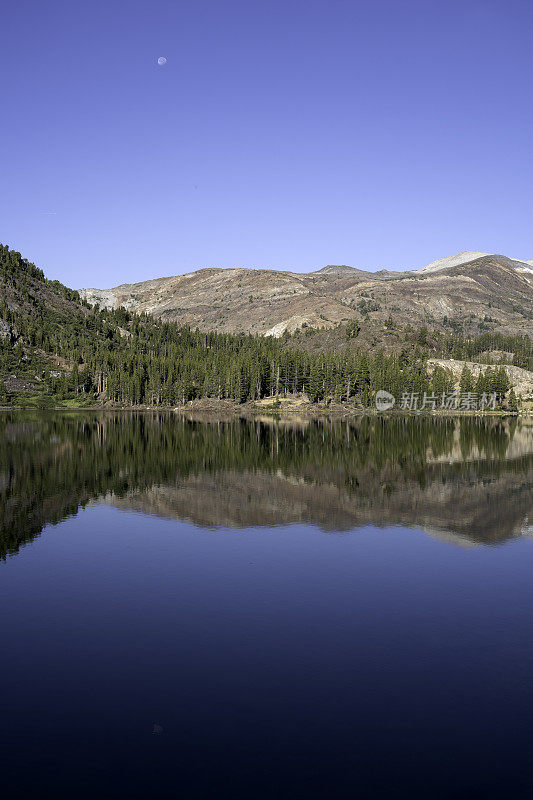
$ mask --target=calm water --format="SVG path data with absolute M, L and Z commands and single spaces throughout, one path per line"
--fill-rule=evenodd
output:
M 0 632 L 3 683 L 0 732 L 1 784 L 7 797 L 232 797 L 263 798 L 356 797 L 531 797 L 533 782 L 533 423 L 364 419 L 348 424 L 200 423 L 165 415 L 28 414 L 0 415 Z

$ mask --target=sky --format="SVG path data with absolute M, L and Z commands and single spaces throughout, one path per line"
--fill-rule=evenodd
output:
M 17 1 L 2 6 L 0 169 L 0 240 L 70 287 L 106 287 L 209 267 L 256 267 L 309 271 L 334 263 L 372 269 L 419 268 L 433 260 L 466 249 L 502 253 L 516 258 L 533 259 L 533 102 L 533 4 L 519 0 L 367 0 L 196 0 Z

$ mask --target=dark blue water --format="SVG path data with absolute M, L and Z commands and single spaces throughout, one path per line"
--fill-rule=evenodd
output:
M 56 474 L 55 487 L 37 497 L 40 508 L 69 492 L 70 511 L 6 554 L 0 569 L 2 696 L 0 739 L 2 785 L 8 797 L 243 797 L 256 798 L 363 797 L 531 797 L 533 780 L 530 752 L 533 733 L 533 540 L 516 532 L 497 541 L 468 540 L 468 521 L 459 534 L 444 507 L 437 537 L 414 519 L 428 510 L 413 506 L 413 524 L 359 525 L 343 530 L 308 521 L 289 524 L 204 526 L 168 513 L 128 510 L 137 500 L 130 495 L 92 497 L 85 509 L 74 502 L 74 484 Z M 511 506 L 531 490 L 530 462 L 520 469 L 508 459 L 509 473 L 488 479 L 493 466 L 477 464 L 478 482 L 486 482 L 485 503 L 504 479 Z M 21 440 L 22 462 L 11 454 L 11 474 L 28 475 L 35 486 L 43 451 L 29 451 Z M 68 425 L 63 437 L 45 437 L 53 453 L 46 462 L 47 475 L 58 458 L 80 457 Z M 191 500 L 186 514 L 205 513 L 221 498 L 202 484 L 205 510 Z M 470 468 L 466 478 L 457 476 L 458 499 L 466 484 L 469 515 L 475 488 Z M 429 463 L 424 496 L 443 492 L 442 474 L 432 483 Z M 189 497 L 191 481 L 180 475 L 172 487 Z M 347 501 L 339 481 L 333 506 Z M 21 496 L 15 498 L 30 524 L 30 515 Z M 406 480 L 398 478 L 393 491 L 404 491 Z M 270 495 L 269 502 L 280 507 L 279 496 Z M 364 506 L 358 489 L 351 499 Z M 205 478 L 205 464 L 193 479 Z M 86 475 L 76 491 L 87 490 Z M 8 496 L 3 514 L 12 514 Z

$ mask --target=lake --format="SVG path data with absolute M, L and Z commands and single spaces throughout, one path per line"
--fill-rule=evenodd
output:
M 4 796 L 246 798 L 373 797 L 531 797 L 533 780 L 530 752 L 533 732 L 533 420 L 365 417 L 350 422 L 261 420 L 197 421 L 169 414 L 7 412 L 0 415 L 0 575 L 2 665 L 1 770 Z

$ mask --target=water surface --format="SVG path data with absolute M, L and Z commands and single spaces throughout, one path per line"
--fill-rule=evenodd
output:
M 18 414 L 0 416 L 0 580 L 3 695 L 0 731 L 3 785 L 9 796 L 106 797 L 444 797 L 530 797 L 533 776 L 529 753 L 533 722 L 533 540 L 533 425 L 515 420 L 360 419 L 353 423 L 195 422 L 167 415 Z

